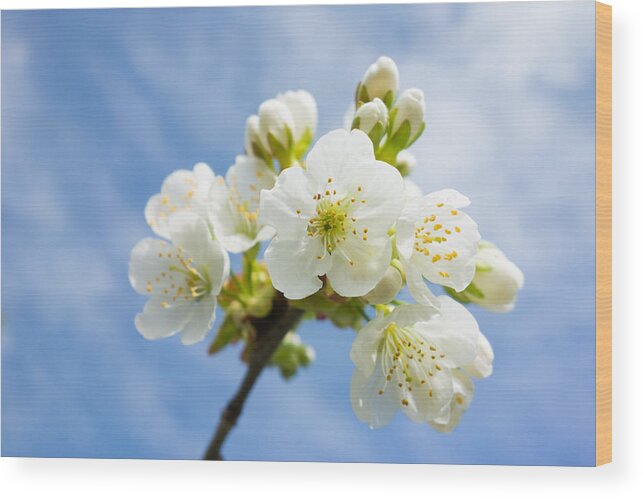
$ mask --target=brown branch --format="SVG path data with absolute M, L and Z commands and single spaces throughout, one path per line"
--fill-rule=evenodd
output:
M 304 312 L 290 306 L 288 302 L 280 293 L 274 299 L 272 310 L 265 318 L 254 319 L 253 324 L 257 332 L 257 336 L 248 357 L 248 367 L 242 382 L 233 398 L 228 403 L 222 414 L 215 433 L 204 456 L 204 460 L 223 460 L 221 449 L 229 433 L 236 423 L 243 409 L 246 400 L 259 376 L 269 361 L 285 335 L 297 325 Z

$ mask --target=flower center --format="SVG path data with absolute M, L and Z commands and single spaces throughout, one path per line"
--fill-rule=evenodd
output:
M 199 270 L 194 266 L 192 258 L 186 256 L 180 246 L 175 251 L 159 252 L 158 258 L 168 258 L 167 271 L 162 272 L 154 279 L 147 282 L 147 292 L 163 296 L 165 300 L 160 303 L 162 308 L 166 308 L 173 304 L 181 301 L 186 302 L 192 300 L 198 301 L 204 296 L 211 293 L 212 285 L 207 271 Z
M 317 204 L 315 215 L 309 219 L 307 231 L 308 235 L 312 237 L 321 237 L 325 248 L 331 254 L 340 242 L 346 239 L 349 225 L 353 223 L 349 217 L 346 203 L 339 201 L 333 201 L 323 198 Z
M 399 389 L 402 406 L 409 406 L 408 395 L 415 388 L 430 398 L 434 397 L 431 379 L 437 372 L 444 370 L 440 363 L 446 356 L 433 344 L 428 344 L 413 328 L 401 327 L 395 323 L 390 323 L 385 330 L 381 349 L 382 356 L 381 367 L 385 381 L 383 386 L 379 389 L 378 394 L 382 395 L 387 388 Z
M 230 204 L 232 212 L 238 214 L 235 217 L 235 231 L 254 237 L 257 229 L 258 210 L 250 210 L 248 207 L 248 202 L 242 202 L 232 195 L 230 197 Z

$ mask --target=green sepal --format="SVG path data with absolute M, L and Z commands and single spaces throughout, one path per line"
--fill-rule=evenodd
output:
M 355 89 L 354 96 L 354 102 L 356 109 L 359 107 L 359 99 L 361 87 L 361 80 L 357 85 Z
M 369 102 L 371 100 L 368 94 L 366 87 L 359 82 L 356 92 L 355 106 L 357 110 L 365 103 Z
M 384 103 L 389 110 L 392 106 L 394 101 L 394 92 L 391 90 L 389 90 L 384 97 L 383 100 Z
M 263 160 L 266 164 L 272 168 L 274 168 L 273 159 L 270 153 L 258 142 L 252 142 L 252 150 L 248 152 L 250 152 L 255 156 Z
M 358 116 L 354 118 L 351 125 L 351 130 L 358 129 L 359 129 L 360 124 L 361 120 L 362 119 Z
M 484 299 L 485 296 L 483 292 L 472 282 L 464 290 L 463 292 L 464 294 L 468 294 L 479 299 Z
M 460 302 L 465 303 L 470 303 L 472 297 L 482 300 L 485 296 L 483 292 L 472 282 L 461 292 L 457 292 L 453 289 L 445 286 L 443 287 L 449 295 Z
M 493 270 L 493 267 L 490 265 L 478 263 L 476 263 L 476 272 L 484 273 L 485 272 L 489 272 Z
M 245 250 L 244 257 L 245 257 L 250 261 L 255 261 L 257 255 L 258 255 L 261 245 L 260 243 L 255 243 L 251 248 L 246 251 Z
M 466 304 L 471 302 L 463 293 L 459 293 L 457 292 L 453 289 L 449 287 L 444 286 L 443 288 L 450 297 L 461 303 Z
M 322 315 L 330 320 L 336 326 L 340 328 L 351 328 L 358 331 L 362 326 L 364 314 L 364 303 L 358 299 L 352 298 L 344 298 L 335 294 L 328 295 L 325 288 L 310 296 L 304 299 L 290 301 L 291 306 L 306 311 L 313 318 Z
M 282 170 L 283 170 L 291 166 L 293 161 L 293 137 L 290 128 L 286 126 L 287 140 L 286 146 L 280 143 L 272 133 L 267 133 L 267 139 L 273 156 L 279 161 Z
M 424 122 L 423 121 L 417 133 L 408 143 L 405 148 L 409 148 L 423 133 L 426 127 L 426 123 Z
M 386 130 L 382 122 L 378 121 L 368 134 L 368 135 L 372 142 L 375 148 L 377 148 L 386 131 Z
M 239 340 L 241 336 L 241 330 L 234 322 L 232 315 L 227 315 L 217 332 L 214 339 L 210 345 L 208 350 L 208 354 L 213 355 L 221 350 L 230 343 Z
M 307 127 L 302 136 L 299 140 L 295 145 L 293 151 L 295 158 L 299 160 L 302 158 L 308 149 L 314 137 L 311 129 Z
M 387 145 L 398 152 L 406 148 L 409 142 L 411 131 L 411 126 L 409 121 L 405 120 L 398 128 L 396 132 L 390 136 L 390 137 L 387 141 Z

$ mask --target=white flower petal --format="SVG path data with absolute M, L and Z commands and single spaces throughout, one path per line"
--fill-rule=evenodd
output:
M 385 237 L 370 239 L 365 243 L 360 237 L 349 237 L 339 245 L 332 255 L 332 264 L 327 273 L 328 278 L 333 289 L 339 294 L 346 297 L 360 297 L 372 290 L 386 272 L 391 260 L 392 247 L 390 238 Z
M 425 196 L 427 204 L 434 204 L 443 203 L 456 209 L 460 209 L 470 205 L 470 201 L 468 197 L 453 189 L 444 189 L 429 194 Z
M 437 371 L 422 384 L 419 379 L 426 377 L 419 369 L 417 364 L 412 364 L 411 375 L 413 375 L 412 390 L 406 393 L 405 398 L 408 404 L 400 403 L 402 411 L 412 420 L 419 423 L 426 422 L 432 419 L 438 414 L 450 403 L 453 393 L 453 388 L 452 375 L 450 370 Z
M 417 184 L 407 177 L 404 178 L 405 195 L 407 200 L 416 201 L 422 198 L 423 194 L 421 188 Z M 398 163 L 399 165 L 400 159 L 398 155 Z
M 181 303 L 175 304 L 167 304 L 162 296 L 155 296 L 146 303 L 142 313 L 137 314 L 135 321 L 136 329 L 147 339 L 154 340 L 174 335 L 182 329 L 190 318 L 191 308 L 188 304 Z
M 214 295 L 204 296 L 204 297 L 192 306 L 191 315 L 188 321 L 182 330 L 181 341 L 184 345 L 191 345 L 202 341 L 211 329 L 214 322 L 217 302 Z
M 375 161 L 372 143 L 366 134 L 359 130 L 348 131 L 341 129 L 337 129 L 320 138 L 307 156 L 306 163 L 307 170 L 319 185 L 325 185 L 328 179 L 332 178 L 335 185 L 350 187 L 365 179 L 361 172 Z
M 138 242 L 132 250 L 129 265 L 129 278 L 131 286 L 140 294 L 147 295 L 156 295 L 160 288 L 155 285 L 157 279 L 162 272 L 167 271 L 169 264 L 180 264 L 174 257 L 166 258 L 168 252 L 174 255 L 174 248 L 170 243 L 157 239 L 147 238 Z
M 407 304 L 409 305 L 398 306 L 393 310 L 388 320 L 397 324 L 402 327 L 410 327 L 420 322 L 425 322 L 439 316 L 439 311 L 432 307 L 418 304 Z
M 388 321 L 382 313 L 378 313 L 376 317 L 370 321 L 358 332 L 352 345 L 350 355 L 353 362 L 358 369 L 360 369 L 365 376 L 370 376 L 373 372 L 376 362 L 379 346 L 383 338 L 383 329 Z
M 289 299 L 302 299 L 314 293 L 322 287 L 322 281 L 317 277 L 326 273 L 330 260 L 328 255 L 321 260 L 317 257 L 324 254 L 323 249 L 316 238 L 303 241 L 283 240 L 277 236 L 270 244 L 265 253 L 265 258 L 270 276 L 274 287 L 285 295 Z
M 430 306 L 436 310 L 440 310 L 440 302 L 426 284 L 421 273 L 416 267 L 411 265 L 405 260 L 402 258 L 400 259 L 405 275 L 408 288 L 413 298 L 418 304 Z
M 428 340 L 437 346 L 441 353 L 445 354 L 444 364 L 451 368 L 463 366 L 472 362 L 476 358 L 478 337 L 480 333 L 477 322 L 473 316 L 464 306 L 447 296 L 439 296 L 440 315 L 430 321 L 418 323 L 416 327 Z
M 463 368 L 470 376 L 478 378 L 484 378 L 490 376 L 493 371 L 493 367 L 494 353 L 490 343 L 484 335 L 480 332 L 477 342 L 477 353 L 473 362 L 464 366 Z
M 386 233 L 400 215 L 405 202 L 404 189 L 404 181 L 398 170 L 383 161 L 375 161 L 356 170 L 358 187 L 361 187 L 362 191 L 359 197 L 360 202 L 356 202 L 356 207 L 352 214 L 357 220 L 358 230 L 368 227 L 369 233 Z
M 261 196 L 259 221 L 264 225 L 273 226 L 281 240 L 300 240 L 306 236 L 308 219 L 315 210 L 315 202 L 312 197 L 314 192 L 303 169 L 295 166 L 285 170 L 278 176 L 274 189 L 261 191 Z
M 462 372 L 458 370 L 453 370 L 453 398 L 440 415 L 430 422 L 431 426 L 437 430 L 444 433 L 451 433 L 459 423 L 462 415 L 468 408 L 472 400 L 474 388 L 473 384 L 469 378 Z
M 388 389 L 381 395 L 377 394 L 383 385 L 383 378 L 373 375 L 367 376 L 357 368 L 354 372 L 351 383 L 351 401 L 354 412 L 358 419 L 369 424 L 370 428 L 379 428 L 388 424 L 394 417 L 399 405 L 399 400 L 395 399 L 395 394 L 392 389 Z

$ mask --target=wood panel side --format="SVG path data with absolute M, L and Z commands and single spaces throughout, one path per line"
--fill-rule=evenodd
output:
M 596 2 L 596 9 L 596 466 L 611 462 L 612 458 L 612 250 L 612 226 L 611 222 L 612 208 L 611 196 L 612 188 L 612 10 L 611 6 Z

